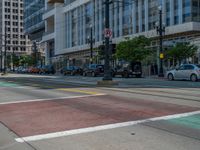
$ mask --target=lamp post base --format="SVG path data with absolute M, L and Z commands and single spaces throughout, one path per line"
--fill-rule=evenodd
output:
M 118 81 L 106 80 L 101 80 L 103 81 L 98 81 L 97 84 L 99 86 L 111 86 L 118 85 Z

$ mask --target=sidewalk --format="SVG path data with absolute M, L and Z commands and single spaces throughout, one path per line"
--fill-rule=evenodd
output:
M 147 76 L 143 78 L 149 79 L 153 79 L 164 80 L 168 78 L 164 77 L 158 77 L 158 75 L 154 75 L 150 76 Z
M 3 150 L 8 150 L 6 149 L 13 150 L 33 150 L 33 148 L 31 147 L 32 146 L 25 143 L 19 143 L 15 141 L 15 138 L 19 137 L 10 130 L 2 124 L 1 123 L 0 121 L 0 149 Z

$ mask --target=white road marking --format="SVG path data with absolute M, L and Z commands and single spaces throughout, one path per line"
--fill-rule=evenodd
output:
M 0 105 L 14 104 L 23 103 L 35 102 L 50 101 L 55 100 L 68 99 L 81 98 L 88 97 L 103 96 L 107 94 L 92 94 L 94 95 L 89 95 L 75 96 L 61 97 L 53 98 L 41 99 L 27 100 L 19 101 L 5 102 L 0 103 Z
M 55 138 L 67 136 L 79 134 L 88 133 L 92 132 L 105 130 L 112 129 L 129 126 L 135 125 L 143 123 L 145 123 L 153 121 L 166 120 L 178 118 L 185 117 L 197 114 L 200 114 L 200 111 L 196 111 L 192 112 L 179 114 L 169 115 L 168 116 L 156 117 L 142 120 L 134 121 L 125 122 L 112 124 L 99 126 L 85 128 L 72 130 L 65 131 L 52 133 L 37 135 L 25 137 L 19 138 L 14 139 L 16 140 L 16 141 L 21 143 L 26 142 L 37 141 L 42 140 Z

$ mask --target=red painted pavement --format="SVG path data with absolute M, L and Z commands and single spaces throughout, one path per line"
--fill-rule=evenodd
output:
M 17 133 L 21 137 L 63 131 L 82 128 L 117 123 L 145 119 L 149 118 L 188 112 L 198 110 L 198 108 L 195 108 L 177 105 L 159 102 L 140 100 L 136 100 L 133 98 L 128 99 L 119 97 L 109 96 L 98 96 L 96 97 L 92 97 L 61 100 L 45 101 L 37 102 L 33 102 L 14 104 L 10 104 L 0 105 L 0 121 L 7 125 L 11 129 Z

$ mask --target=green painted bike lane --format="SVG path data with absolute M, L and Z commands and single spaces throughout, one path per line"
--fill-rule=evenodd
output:
M 175 119 L 172 119 L 168 120 L 168 122 L 174 124 L 183 126 L 195 129 L 200 130 L 200 114 L 196 115 L 194 115 L 186 117 L 179 118 Z
M 13 83 L 8 82 L 4 82 L 0 81 L 0 87 L 19 87 L 20 85 Z
M 155 121 L 146 123 L 143 125 L 150 127 L 170 133 L 176 135 L 183 136 L 197 140 L 200 140 L 200 114 L 195 114 L 190 116 L 173 119 L 165 120 Z

